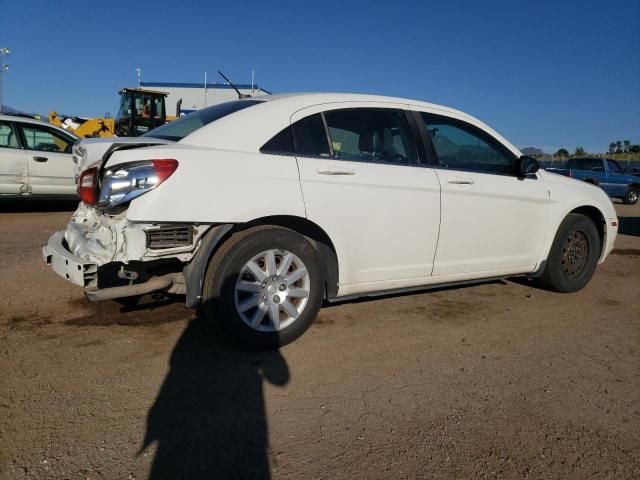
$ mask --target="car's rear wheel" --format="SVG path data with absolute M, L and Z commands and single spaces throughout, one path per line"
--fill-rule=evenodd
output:
M 569 214 L 561 224 L 553 241 L 541 280 L 547 288 L 560 292 L 574 292 L 582 289 L 590 280 L 596 268 L 601 249 L 601 240 L 595 225 L 591 219 L 581 214 Z
M 260 226 L 236 233 L 220 247 L 212 259 L 207 271 L 203 291 L 203 314 L 210 319 L 219 321 L 225 330 L 241 343 L 254 348 L 275 348 L 290 343 L 304 333 L 314 321 L 323 299 L 323 278 L 318 253 L 312 244 L 304 237 L 288 229 L 272 226 Z
M 623 203 L 633 205 L 631 204 L 636 204 L 640 195 L 640 190 L 636 187 L 630 187 L 627 192 L 623 198 Z

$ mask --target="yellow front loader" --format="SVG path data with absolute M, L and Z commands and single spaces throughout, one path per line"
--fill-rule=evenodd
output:
M 71 132 L 80 137 L 110 137 L 114 136 L 114 118 L 85 118 L 61 115 L 52 110 L 49 114 L 49 123 L 55 125 Z
M 124 88 L 119 91 L 120 97 L 120 106 L 118 114 L 115 119 L 109 117 L 101 118 L 85 118 L 58 114 L 53 111 L 49 113 L 49 123 L 68 130 L 80 137 L 138 136 L 169 121 L 166 114 L 165 99 L 168 93 L 141 89 Z

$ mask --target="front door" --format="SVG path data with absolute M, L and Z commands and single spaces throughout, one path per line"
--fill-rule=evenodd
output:
M 606 185 L 607 187 L 606 191 L 613 196 L 624 196 L 627 192 L 628 188 L 627 181 L 627 175 L 623 173 L 622 169 L 616 161 L 607 159 L 607 174 Z
M 349 293 L 349 285 L 360 285 L 357 291 L 378 290 L 424 283 L 424 279 L 431 274 L 440 221 L 440 187 L 434 170 L 420 165 L 414 140 L 404 111 L 397 108 L 366 107 L 366 103 L 355 108 L 345 103 L 338 109 L 321 112 L 322 106 L 297 112 L 292 118 L 294 141 L 307 217 L 325 229 L 335 245 L 339 257 L 341 294 Z
M 28 189 L 28 170 L 26 156 L 20 144 L 17 130 L 14 124 L 9 122 L 0 121 L 0 194 L 14 194 L 27 193 Z
M 436 171 L 442 187 L 442 217 L 440 234 L 433 275 L 460 275 L 462 279 L 531 271 L 535 268 L 541 254 L 547 228 L 549 193 L 543 181 L 536 174 L 521 178 L 516 175 L 518 158 L 512 152 L 482 129 L 465 122 L 446 117 L 422 113 L 422 118 L 430 141 L 438 158 L 439 166 Z

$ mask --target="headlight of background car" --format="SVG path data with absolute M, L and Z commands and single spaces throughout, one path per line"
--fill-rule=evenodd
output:
M 97 203 L 98 207 L 107 208 L 124 204 L 155 188 L 167 179 L 179 167 L 176 159 L 160 159 L 126 163 L 107 168 L 101 180 L 99 197 Z

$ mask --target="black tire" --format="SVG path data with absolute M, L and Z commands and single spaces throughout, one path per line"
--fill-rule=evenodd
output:
M 622 199 L 624 204 L 632 205 L 637 203 L 640 195 L 640 190 L 636 187 L 629 187 L 628 191 Z
M 566 293 L 579 291 L 589 282 L 596 268 L 601 251 L 601 242 L 599 234 L 592 220 L 584 215 L 571 213 L 565 218 L 559 227 L 550 250 L 541 280 L 544 286 L 554 291 Z
M 292 342 L 303 334 L 313 323 L 322 304 L 324 295 L 324 277 L 322 271 L 320 257 L 314 246 L 304 237 L 289 229 L 273 226 L 258 226 L 234 234 L 222 245 L 212 258 L 208 267 L 203 286 L 203 301 L 201 312 L 206 321 L 215 321 L 238 342 L 249 347 L 259 349 L 274 349 Z M 277 331 L 258 331 L 244 322 L 236 306 L 236 284 L 245 265 L 257 255 L 272 249 L 285 250 L 292 253 L 302 261 L 308 273 L 309 284 L 306 305 L 298 317 L 289 325 Z M 263 321 L 270 322 L 268 314 Z

